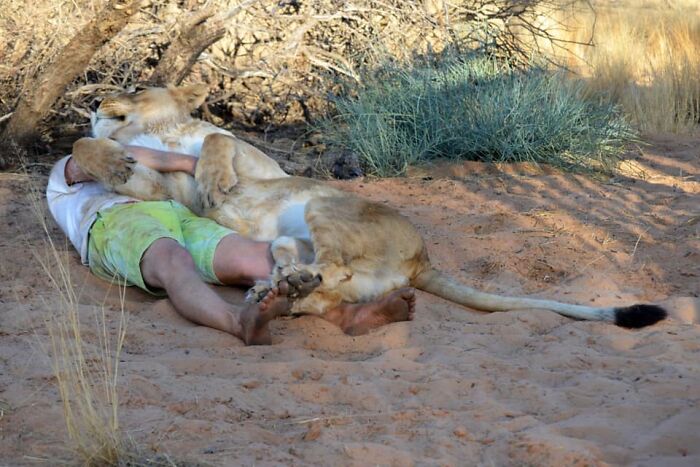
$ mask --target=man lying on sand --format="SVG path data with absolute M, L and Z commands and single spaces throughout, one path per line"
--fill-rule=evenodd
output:
M 230 333 L 249 344 L 269 344 L 271 340 L 268 325 L 269 321 L 287 312 L 290 306 L 289 292 L 292 287 L 296 295 L 310 292 L 319 283 L 317 278 L 299 278 L 291 284 L 282 282 L 257 304 L 242 306 L 233 305 L 225 301 L 206 284 L 251 286 L 255 281 L 269 278 L 273 264 L 269 243 L 249 240 L 209 219 L 198 217 L 175 201 L 142 201 L 107 191 L 81 170 L 70 156 L 66 156 L 53 167 L 47 187 L 47 201 L 53 217 L 95 275 L 107 280 L 136 286 L 152 294 L 166 293 L 177 312 L 190 321 Z M 347 334 L 358 335 L 388 323 L 413 319 L 415 298 L 413 289 L 401 289 L 375 302 L 359 304 L 344 304 L 324 314 L 323 318 L 337 325 Z M 197 159 L 193 156 L 128 146 L 130 156 L 142 164 L 162 172 L 184 171 L 194 175 Z

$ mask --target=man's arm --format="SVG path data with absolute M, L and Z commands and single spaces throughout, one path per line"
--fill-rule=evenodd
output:
M 147 167 L 162 173 L 182 171 L 194 176 L 197 161 L 196 157 L 180 153 L 156 150 L 144 147 L 127 145 L 126 148 L 130 156 L 140 163 Z
M 129 155 L 138 162 L 151 169 L 164 173 L 182 171 L 194 176 L 197 161 L 196 157 L 180 153 L 161 151 L 139 146 L 125 146 Z M 65 178 L 68 185 L 93 180 L 90 176 L 81 170 L 75 160 L 71 157 L 66 164 L 65 171 Z

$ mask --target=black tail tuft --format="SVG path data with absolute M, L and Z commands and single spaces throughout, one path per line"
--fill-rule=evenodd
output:
M 629 328 L 640 328 L 654 324 L 666 318 L 667 314 L 666 310 L 661 307 L 655 305 L 638 304 L 627 307 L 615 308 L 615 324 L 622 327 Z

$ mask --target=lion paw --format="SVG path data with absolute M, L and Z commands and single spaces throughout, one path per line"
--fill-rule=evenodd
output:
M 246 293 L 245 300 L 248 303 L 259 303 L 272 289 L 272 283 L 269 281 L 257 281 L 255 285 L 249 289 Z
M 305 264 L 299 265 L 293 263 L 282 266 L 276 267 L 273 273 L 272 282 L 277 283 L 284 280 L 289 283 L 289 290 L 288 297 L 295 299 L 304 297 L 308 295 L 322 283 L 322 277 L 314 267 Z
M 322 280 L 320 275 L 307 270 L 288 270 L 287 273 L 279 276 L 275 275 L 277 278 L 270 281 L 259 281 L 246 292 L 246 302 L 251 303 L 258 303 L 267 295 L 273 287 L 273 284 L 277 284 L 282 281 L 286 281 L 288 285 L 287 299 L 294 300 L 308 296 L 312 292 L 321 284 Z
M 288 296 L 294 299 L 306 297 L 321 284 L 322 280 L 321 275 L 310 272 L 312 271 L 302 270 L 291 273 L 284 278 L 289 283 L 289 289 Z
M 197 183 L 197 188 L 205 208 L 214 208 L 220 206 L 237 183 L 238 179 L 232 167 L 228 164 L 215 164 L 205 160 L 200 160 L 195 171 L 195 179 Z
M 95 179 L 110 187 L 114 187 L 125 184 L 133 174 L 136 161 L 121 144 L 111 140 L 105 139 L 81 138 L 73 144 L 73 158 L 81 169 Z
M 125 151 L 123 155 L 115 157 L 113 161 L 113 164 L 107 174 L 107 182 L 112 186 L 118 186 L 127 183 L 133 173 L 136 160 L 134 159 Z

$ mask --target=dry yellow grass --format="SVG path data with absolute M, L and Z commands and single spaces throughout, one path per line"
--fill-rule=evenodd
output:
M 37 188 L 32 193 L 32 207 L 46 235 L 44 245 L 35 249 L 36 257 L 42 267 L 49 285 L 55 292 L 57 300 L 47 305 L 46 323 L 50 339 L 48 350 L 51 354 L 53 371 L 60 396 L 71 449 L 83 465 L 117 465 L 122 460 L 131 457 L 131 445 L 125 439 L 119 424 L 118 382 L 120 354 L 126 334 L 126 320 L 122 298 L 120 311 L 115 330 L 110 329 L 104 307 L 90 307 L 93 311 L 81 310 L 75 285 L 71 277 L 67 254 L 56 247 L 49 233 L 42 201 Z M 125 287 L 119 287 L 124 293 Z
M 622 106 L 629 119 L 644 133 L 661 132 L 691 133 L 697 130 L 700 119 L 700 4 L 694 0 L 654 0 L 640 1 L 628 0 L 624 2 L 597 1 L 593 3 L 595 15 L 581 2 L 571 16 L 570 29 L 564 34 L 567 39 L 583 42 L 593 38 L 593 47 L 573 45 L 569 48 L 570 55 L 564 56 L 569 67 L 584 76 L 593 94 L 611 98 Z
M 95 318 L 96 333 L 98 342 L 85 342 L 82 327 L 73 289 L 67 288 L 61 292 L 62 308 L 49 318 L 47 324 L 50 336 L 54 374 L 62 401 L 66 427 L 75 454 L 86 465 L 115 465 L 125 457 L 124 451 L 128 449 L 119 426 L 117 384 L 119 355 L 125 336 L 124 311 L 115 336 L 107 329 L 104 308 Z M 48 277 L 55 272 L 47 272 Z

